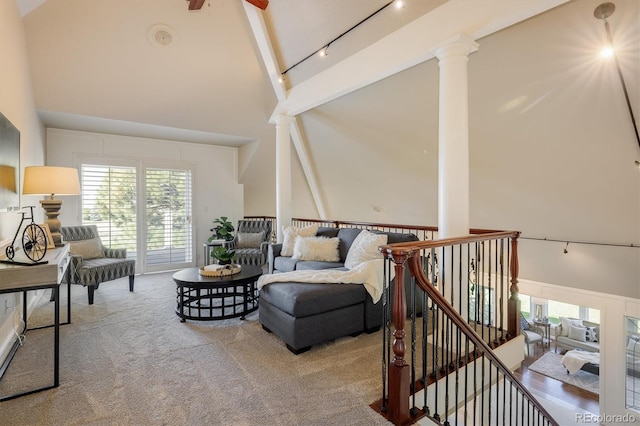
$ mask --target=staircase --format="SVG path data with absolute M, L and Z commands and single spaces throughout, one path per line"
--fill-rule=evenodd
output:
M 518 232 L 472 230 L 468 237 L 424 241 L 383 246 L 380 250 L 387 260 L 385 268 L 384 321 L 382 364 L 382 398 L 373 406 L 395 425 L 431 422 L 442 425 L 558 425 L 553 418 L 515 377 L 511 371 L 523 358 L 523 344 L 520 335 L 520 302 L 518 298 Z M 409 306 L 405 303 L 405 276 L 411 276 Z M 404 275 L 407 268 L 411 274 Z
M 294 218 L 292 224 L 300 227 L 312 224 L 328 227 L 347 227 L 414 233 L 422 241 L 381 246 L 380 250 L 385 257 L 384 324 L 381 360 L 382 396 L 372 407 L 396 425 L 421 424 L 453 425 L 550 426 L 559 424 L 511 372 L 524 358 L 524 340 L 520 332 L 520 306 L 518 283 L 518 232 L 472 229 L 468 237 L 437 239 L 438 227 Z M 405 301 L 405 276 L 410 278 L 409 307 Z M 253 216 L 244 219 L 275 221 L 275 217 Z

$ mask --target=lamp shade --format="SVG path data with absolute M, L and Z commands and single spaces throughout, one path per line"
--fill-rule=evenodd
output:
M 26 195 L 51 195 L 52 199 L 54 194 L 61 195 L 76 195 L 80 194 L 80 187 L 77 169 L 65 167 L 45 166 L 25 166 L 23 188 L 22 193 Z

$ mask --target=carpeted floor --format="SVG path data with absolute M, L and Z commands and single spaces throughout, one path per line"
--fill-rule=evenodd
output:
M 567 383 L 596 394 L 599 394 L 599 376 L 581 370 L 573 374 L 568 374 L 561 362 L 563 355 L 552 352 L 546 352 L 543 356 L 532 364 L 529 369 L 561 381 Z
M 343 338 L 314 348 L 298 356 L 291 354 L 277 337 L 262 330 L 255 312 L 244 321 L 237 319 L 212 322 L 180 322 L 175 313 L 175 286 L 170 273 L 136 276 L 135 293 L 129 293 L 127 278 L 105 283 L 96 292 L 94 305 L 88 307 L 86 289 L 72 285 L 72 324 L 61 326 L 60 387 L 55 389 L 0 403 L 0 425 L 322 425 L 331 424 L 370 425 L 389 424 L 368 405 L 381 397 L 380 333 Z M 53 329 L 28 331 L 24 347 L 20 348 L 0 384 L 0 394 L 5 395 L 21 387 L 46 384 L 52 381 Z M 50 321 L 53 309 L 46 293 L 30 321 L 30 327 Z M 64 310 L 67 287 L 62 286 Z

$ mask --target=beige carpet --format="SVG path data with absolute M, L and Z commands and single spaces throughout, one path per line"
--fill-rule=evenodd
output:
M 47 391 L 0 403 L 0 425 L 326 425 L 330 424 L 361 425 L 389 424 L 368 405 L 381 397 L 380 333 L 343 338 L 314 348 L 298 356 L 291 354 L 277 337 L 262 330 L 255 311 L 244 321 L 237 319 L 215 322 L 180 322 L 175 313 L 175 286 L 170 273 L 136 276 L 136 291 L 129 294 L 127 279 L 105 283 L 96 291 L 95 304 L 88 307 L 86 289 L 72 285 L 72 324 L 61 326 L 60 387 Z M 51 382 L 53 329 L 28 331 L 24 347 L 20 348 L 8 371 L 0 382 L 0 394 L 5 395 L 17 389 Z M 46 294 L 29 325 L 33 326 L 51 319 L 52 305 Z M 64 308 L 67 287 L 62 287 Z

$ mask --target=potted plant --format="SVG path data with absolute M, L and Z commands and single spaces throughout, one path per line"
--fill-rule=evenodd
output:
M 219 246 L 211 249 L 211 257 L 217 260 L 218 264 L 223 265 L 227 265 L 232 263 L 232 261 L 235 257 L 235 250 L 230 250 L 223 246 Z
M 234 229 L 233 224 L 229 221 L 227 217 L 222 216 L 222 217 L 216 219 L 212 222 L 217 225 L 209 230 L 214 234 L 209 237 L 208 241 L 210 242 L 213 240 L 221 240 L 230 241 L 234 238 L 233 234 Z

